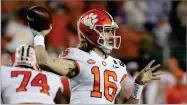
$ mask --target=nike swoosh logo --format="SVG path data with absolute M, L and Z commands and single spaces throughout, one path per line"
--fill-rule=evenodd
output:
M 114 68 L 118 68 L 120 67 L 116 66 L 113 65 Z
M 33 21 L 34 23 L 34 19 L 31 18 L 27 16 L 27 18 L 29 21 Z

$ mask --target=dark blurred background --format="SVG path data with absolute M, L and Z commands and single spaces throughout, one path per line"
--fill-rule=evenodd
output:
M 162 64 L 162 68 L 160 69 L 168 74 L 163 76 L 163 81 L 161 81 L 164 85 L 173 80 L 174 82 L 182 70 L 184 83 L 186 84 L 186 74 L 184 74 L 186 71 L 186 38 L 187 6 L 187 0 L 180 1 L 162 0 L 126 0 L 110 1 L 106 0 L 98 1 L 69 0 L 53 1 L 55 0 L 41 1 L 34 0 L 32 1 L 21 1 L 7 0 L 9 1 L 2 0 L 1 5 L 1 64 L 3 65 L 10 66 L 12 61 L 11 60 L 12 56 L 18 46 L 22 44 L 33 44 L 33 36 L 28 26 L 27 27 L 26 17 L 28 9 L 32 6 L 42 6 L 48 9 L 52 13 L 53 17 L 53 28 L 49 35 L 47 36 L 46 41 L 47 50 L 51 56 L 57 57 L 65 48 L 72 47 L 77 47 L 79 42 L 77 34 L 76 23 L 79 17 L 86 11 L 92 9 L 100 9 L 108 11 L 113 17 L 120 27 L 116 33 L 122 37 L 121 46 L 119 50 L 114 50 L 111 55 L 118 58 L 123 61 L 124 61 L 126 65 L 130 65 L 128 69 L 130 71 L 135 69 L 136 72 L 140 71 L 150 60 L 155 59 L 157 64 L 158 63 Z M 160 86 L 161 90 L 156 90 L 157 84 L 161 83 L 153 83 L 148 84 L 148 89 L 145 88 L 145 92 L 143 94 L 141 103 L 166 103 L 167 98 L 162 98 L 167 96 L 163 93 L 167 93 L 166 91 L 169 86 L 168 84 L 166 87 L 161 87 Z M 153 96 L 152 92 L 156 94 L 150 99 L 149 91 Z M 178 83 L 176 82 L 171 86 L 174 86 Z M 132 76 L 131 81 L 134 75 L 132 72 Z M 174 71 L 178 71 L 177 73 Z

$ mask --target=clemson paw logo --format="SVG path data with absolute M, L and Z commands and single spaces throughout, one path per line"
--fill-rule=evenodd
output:
M 91 28 L 89 29 L 93 29 L 94 26 L 97 21 L 98 21 L 97 17 L 98 16 L 93 13 L 92 13 L 88 15 L 86 15 L 83 19 L 83 23 L 87 26 Z

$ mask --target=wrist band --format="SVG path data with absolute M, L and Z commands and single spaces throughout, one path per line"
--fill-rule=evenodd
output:
M 44 37 L 41 35 L 36 35 L 34 38 L 34 46 L 41 45 L 45 47 L 44 41 Z
M 134 83 L 134 85 L 131 96 L 132 97 L 136 99 L 140 99 L 143 88 L 143 85 L 141 85 Z

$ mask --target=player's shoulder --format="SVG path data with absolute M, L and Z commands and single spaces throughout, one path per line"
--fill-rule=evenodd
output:
M 115 58 L 111 56 L 109 56 L 110 61 L 112 62 L 113 68 L 114 69 L 116 70 L 113 70 L 117 73 L 119 80 L 120 78 L 120 84 L 122 82 L 127 75 L 127 72 L 125 63 L 123 62 L 119 59 Z
M 119 66 L 126 69 L 126 66 L 124 62 L 117 58 L 110 56 L 109 56 L 111 60 L 114 64 L 118 64 Z
M 59 58 L 69 59 L 83 62 L 90 56 L 89 53 L 86 52 L 81 50 L 78 48 L 68 48 L 63 51 L 62 52 L 59 56 Z
M 1 66 L 1 71 L 10 71 L 14 69 L 14 67 L 6 66 Z
M 71 48 L 68 48 L 64 50 L 63 50 L 59 56 L 63 56 L 62 57 L 70 55 L 74 55 L 86 53 L 86 52 L 83 51 L 78 48 L 74 48 L 70 47 Z
M 1 66 L 1 71 L 0 69 L 1 73 L 0 71 L 1 76 L 6 76 L 10 74 L 13 69 L 13 67 L 5 66 Z
M 111 56 L 107 56 L 111 59 L 117 61 L 122 61 L 119 59 Z
M 115 68 L 115 72 L 119 74 L 120 75 L 122 75 L 120 77 L 128 74 L 127 73 L 127 72 L 125 63 L 119 59 L 109 56 L 109 58 L 111 62 L 111 65 L 112 63 L 114 70 Z
M 76 48 L 70 48 L 72 47 L 68 48 L 64 50 L 59 54 L 59 58 L 69 58 L 75 56 L 76 50 Z
M 2 65 L 1 68 L 2 69 L 11 69 L 13 67 L 7 66 Z

